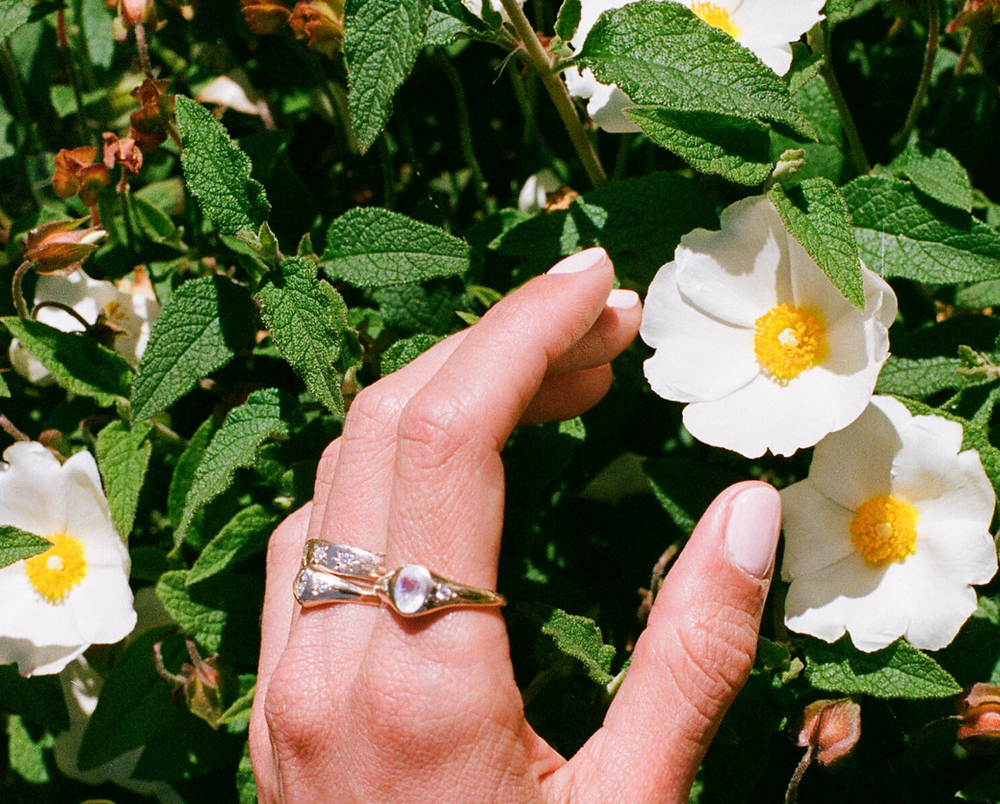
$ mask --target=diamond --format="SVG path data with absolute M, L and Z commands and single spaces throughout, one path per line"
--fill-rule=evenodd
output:
M 298 599 L 302 599 L 307 591 L 307 579 L 305 573 L 301 572 L 296 576 L 295 587 L 295 594 Z
M 428 570 L 424 567 L 419 565 L 404 565 L 396 574 L 392 584 L 391 594 L 394 604 L 402 614 L 412 614 L 421 610 L 425 605 L 433 587 L 433 581 Z
M 317 563 L 322 564 L 326 562 L 328 553 L 328 547 L 325 545 L 315 545 L 313 548 L 313 561 Z

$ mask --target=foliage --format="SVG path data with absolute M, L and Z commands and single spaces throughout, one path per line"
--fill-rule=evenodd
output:
M 678 3 L 640 0 L 602 14 L 576 53 L 568 46 L 587 8 L 577 0 L 527 0 L 527 18 L 549 46 L 542 64 L 495 11 L 474 17 L 460 0 L 346 0 L 344 37 L 330 55 L 284 32 L 252 32 L 238 0 L 156 0 L 158 23 L 145 25 L 143 45 L 102 0 L 0 1 L 0 324 L 3 355 L 15 339 L 50 373 L 50 385 L 34 385 L 0 358 L 0 424 L 67 455 L 86 448 L 97 457 L 113 522 L 132 553 L 132 589 L 155 595 L 172 621 L 86 653 L 104 685 L 78 751 L 81 770 L 142 748 L 134 778 L 169 784 L 187 804 L 256 801 L 245 733 L 254 692 L 267 539 L 280 520 L 309 501 L 317 463 L 359 389 L 405 365 L 561 257 L 598 244 L 610 252 L 620 283 L 641 293 L 691 229 L 718 229 L 720 211 L 741 197 L 768 194 L 789 231 L 853 305 L 863 305 L 860 264 L 891 280 L 900 308 L 877 391 L 900 397 L 913 412 L 955 419 L 1000 489 L 995 419 L 1000 359 L 1000 163 L 996 158 L 1000 40 L 984 26 L 944 30 L 963 3 L 828 0 L 827 20 L 794 45 L 791 71 L 779 77 L 749 50 Z M 638 342 L 618 359 L 609 398 L 577 421 L 517 429 L 503 455 L 509 484 L 500 575 L 515 671 L 529 721 L 556 749 L 571 755 L 596 728 L 622 679 L 662 571 L 714 495 L 736 479 L 761 477 L 781 488 L 807 476 L 810 454 L 749 460 L 695 442 L 681 424 L 680 407 L 653 396 L 641 374 L 650 350 Z M 863 736 L 845 773 L 809 770 L 798 801 L 1000 801 L 1000 773 L 989 761 L 964 753 L 945 723 L 963 686 L 1000 679 L 1000 585 L 979 588 L 979 609 L 950 647 L 931 656 L 901 641 L 872 654 L 790 633 L 781 625 L 783 583 L 774 580 L 755 670 L 708 753 L 691 801 L 780 801 L 801 757 L 791 728 L 807 703 L 849 694 L 862 706 Z M 122 334 L 111 310 L 84 332 L 67 333 L 20 314 L 18 289 L 30 311 L 36 274 L 19 272 L 29 231 L 44 222 L 82 218 L 107 233 L 85 263 L 90 276 L 116 283 L 149 279 L 161 308 L 137 366 L 114 348 Z M 1 666 L 0 697 L 7 760 L 0 798 L 13 804 L 106 799 L 125 804 L 156 799 L 109 784 L 90 786 L 57 768 L 52 748 L 72 723 L 56 677 L 23 678 Z M 55 191 L 56 153 L 92 145 L 101 163 L 104 131 L 139 142 L 141 165 L 119 157 L 93 203 Z M 584 67 L 631 95 L 633 134 L 601 132 L 562 91 L 560 71 Z M 213 729 L 192 712 L 157 667 L 175 674 L 186 660 L 185 637 L 203 655 L 216 654 L 227 683 Z M 43 535 L 0 525 L 0 569 L 47 550 Z M 543 168 L 564 184 L 541 209 L 517 208 L 520 188 Z M 925 72 L 928 34 L 941 45 Z

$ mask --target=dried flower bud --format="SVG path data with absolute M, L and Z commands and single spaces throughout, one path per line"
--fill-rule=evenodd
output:
M 835 700 L 820 700 L 808 705 L 802 715 L 802 726 L 797 737 L 797 744 L 802 747 L 811 747 L 815 752 L 815 758 L 824 766 L 830 765 L 840 760 L 849 754 L 860 737 L 860 706 L 849 698 Z
M 330 57 L 340 49 L 344 30 L 344 6 L 342 0 L 301 0 L 296 5 L 289 20 L 289 24 L 296 38 L 307 41 L 307 46 L 311 49 Z
M 76 270 L 89 255 L 98 248 L 98 243 L 108 234 L 105 230 L 94 227 L 83 229 L 76 229 L 85 219 L 56 221 L 42 224 L 29 231 L 26 244 L 25 258 L 35 263 L 35 270 L 41 274 L 53 274 L 65 276 Z
M 165 141 L 171 117 L 174 111 L 174 96 L 165 92 L 170 81 L 163 80 L 157 81 L 147 77 L 142 83 L 131 92 L 131 96 L 141 103 L 141 107 L 130 115 L 130 127 L 129 136 L 139 148 L 145 151 L 152 151 Z
M 110 171 L 101 163 L 94 164 L 97 152 L 96 148 L 89 146 L 83 146 L 70 150 L 62 149 L 55 156 L 55 171 L 53 175 L 53 185 L 56 192 L 61 198 L 67 198 L 75 194 L 79 195 L 84 204 L 91 206 L 96 203 L 98 192 L 111 183 Z
M 244 15 L 248 26 L 252 32 L 261 35 L 274 34 L 281 30 L 289 20 L 291 13 L 288 8 L 278 2 L 270 2 L 266 0 L 241 0 Z
M 963 9 L 958 16 L 947 25 L 946 33 L 954 33 L 963 28 L 968 28 L 974 30 L 983 30 L 994 23 L 1000 21 L 1000 0 L 967 0 Z
M 959 701 L 958 712 L 961 722 L 957 735 L 959 743 L 972 753 L 987 754 L 1000 753 L 1000 685 L 981 683 L 977 683 L 971 687 Z
M 147 23 L 152 19 L 154 10 L 153 0 L 120 0 L 120 15 L 122 20 L 126 26 L 133 27 L 137 24 L 142 23 Z
M 113 132 L 104 132 L 102 136 L 104 141 L 103 162 L 110 169 L 119 163 L 127 175 L 137 175 L 142 165 L 142 153 L 133 138 L 129 137 L 120 140 Z
M 175 684 L 175 694 L 183 697 L 183 701 L 192 713 L 206 722 L 214 729 L 218 728 L 220 719 L 226 708 L 223 692 L 228 685 L 227 674 L 220 669 L 218 656 L 214 654 L 206 658 L 200 656 L 194 643 L 189 637 L 184 640 L 192 663 L 183 665 L 178 673 L 171 673 L 164 665 L 162 655 L 162 642 L 157 642 L 153 647 L 155 667 L 162 678 Z

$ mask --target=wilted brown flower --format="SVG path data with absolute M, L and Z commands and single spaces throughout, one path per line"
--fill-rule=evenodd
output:
M 261 35 L 274 34 L 281 30 L 289 20 L 291 13 L 288 8 L 280 3 L 269 0 L 241 0 L 244 15 L 248 26 L 252 32 Z
M 141 152 L 132 136 L 120 140 L 113 132 L 104 132 L 102 136 L 104 141 L 103 162 L 110 169 L 119 163 L 128 175 L 137 175 L 142 165 L 143 158 Z
M 131 92 L 132 97 L 141 102 L 141 107 L 130 115 L 130 127 L 129 136 L 139 148 L 145 151 L 152 151 L 166 140 L 170 124 L 170 119 L 174 111 L 174 95 L 165 93 L 170 81 L 164 80 L 157 81 L 147 77 L 142 83 Z
M 1000 685 L 981 683 L 977 683 L 970 688 L 958 702 L 958 714 L 961 721 L 957 736 L 960 744 L 972 753 L 987 754 L 1000 753 Z
M 296 4 L 288 24 L 297 38 L 306 41 L 309 48 L 330 58 L 341 47 L 344 29 L 344 5 L 342 0 L 301 0 Z
M 55 171 L 53 177 L 53 185 L 56 192 L 62 199 L 78 194 L 86 206 L 92 206 L 96 203 L 98 192 L 111 183 L 110 171 L 103 163 L 94 163 L 98 150 L 91 146 L 81 146 L 74 149 L 62 149 L 55 156 Z
M 1000 20 L 1000 0 L 967 0 L 963 9 L 958 16 L 947 25 L 946 32 L 953 33 L 963 28 L 977 29 L 984 28 Z
M 26 241 L 25 258 L 33 263 L 36 271 L 41 274 L 68 275 L 75 271 L 90 254 L 98 248 L 98 243 L 108 234 L 105 230 L 92 226 L 82 230 L 77 228 L 87 218 L 56 221 L 42 224 L 30 230 Z

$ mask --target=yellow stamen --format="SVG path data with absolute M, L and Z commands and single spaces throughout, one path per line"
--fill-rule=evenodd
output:
M 754 352 L 761 366 L 769 376 L 781 383 L 785 383 L 807 369 L 822 363 L 829 356 L 824 323 L 820 312 L 781 303 L 755 321 Z
M 728 34 L 734 39 L 738 39 L 740 31 L 726 10 L 711 2 L 694 2 L 692 8 L 694 14 L 708 24 L 721 30 Z
M 868 564 L 875 567 L 881 567 L 897 561 L 902 561 L 915 552 L 918 513 L 912 505 L 891 496 L 878 495 L 870 498 L 858 508 L 850 526 L 853 544 Z
M 30 584 L 38 593 L 50 603 L 59 603 L 86 575 L 87 568 L 82 544 L 74 537 L 63 534 L 56 534 L 44 537 L 54 545 L 48 550 L 25 561 L 25 570 Z

